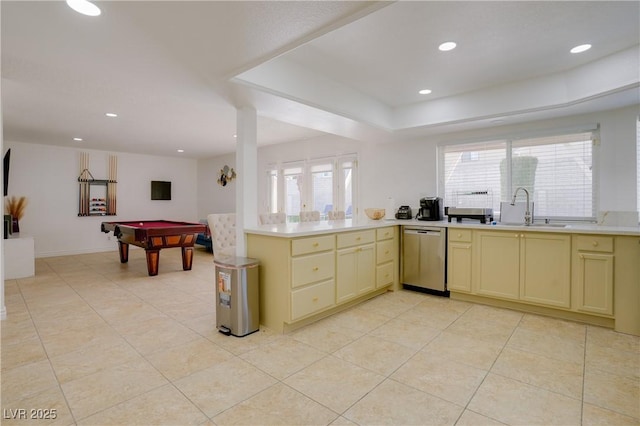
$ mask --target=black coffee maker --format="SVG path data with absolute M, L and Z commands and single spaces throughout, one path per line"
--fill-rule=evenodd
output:
M 441 197 L 426 197 L 421 199 L 420 200 L 420 207 L 415 219 L 426 221 L 438 221 L 443 220 L 443 205 Z

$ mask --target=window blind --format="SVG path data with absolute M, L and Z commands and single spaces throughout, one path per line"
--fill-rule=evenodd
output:
M 494 208 L 494 217 L 499 213 L 500 201 L 510 201 L 515 190 L 521 186 L 528 190 L 535 205 L 534 210 L 537 219 L 593 219 L 595 215 L 595 189 L 593 183 L 593 131 L 553 136 L 444 146 L 440 148 L 441 156 L 440 181 L 443 187 L 445 206 L 484 207 Z M 519 190 L 518 200 L 524 202 L 525 194 Z

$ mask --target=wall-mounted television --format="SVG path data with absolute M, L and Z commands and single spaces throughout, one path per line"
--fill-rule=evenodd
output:
M 151 181 L 151 200 L 171 200 L 171 181 Z

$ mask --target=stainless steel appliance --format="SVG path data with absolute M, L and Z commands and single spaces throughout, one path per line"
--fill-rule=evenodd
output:
M 432 293 L 448 296 L 449 292 L 446 287 L 446 240 L 447 228 L 420 226 L 406 226 L 403 233 L 402 282 L 405 287 L 417 289 Z
M 490 208 L 481 208 L 459 207 L 448 207 L 445 209 L 448 220 L 450 223 L 452 219 L 455 218 L 457 222 L 461 222 L 463 218 L 480 220 L 482 224 L 493 221 L 493 210 Z
M 409 206 L 400 206 L 397 211 L 395 215 L 396 220 L 397 219 L 406 220 L 412 219 L 412 214 L 411 207 Z
M 415 219 L 426 221 L 438 221 L 443 219 L 443 208 L 442 199 L 439 197 L 427 197 L 420 199 L 420 207 Z

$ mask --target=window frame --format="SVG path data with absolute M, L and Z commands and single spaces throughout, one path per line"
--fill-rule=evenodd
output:
M 463 153 L 471 151 L 473 147 L 493 146 L 498 147 L 504 146 L 506 162 L 507 186 L 507 192 L 513 193 L 513 175 L 511 169 L 514 149 L 521 145 L 523 140 L 540 141 L 550 138 L 564 138 L 572 135 L 591 134 L 590 138 L 592 143 L 591 154 L 591 212 L 589 216 L 558 216 L 544 215 L 534 212 L 534 219 L 567 222 L 592 222 L 596 220 L 596 216 L 599 206 L 599 158 L 597 146 L 599 145 L 599 126 L 593 125 L 585 128 L 539 132 L 534 134 L 502 136 L 503 137 L 472 141 L 457 141 L 438 144 L 437 149 L 437 182 L 438 192 L 443 197 L 445 205 L 449 206 L 452 200 L 446 200 L 445 171 L 445 154 L 457 149 Z M 494 218 L 499 219 L 499 210 L 494 209 Z M 503 199 L 492 204 L 499 206 L 500 201 L 511 201 Z M 498 194 L 498 198 L 507 198 L 503 196 Z M 529 146 L 537 145 L 534 143 Z
M 279 212 L 286 212 L 286 206 L 285 169 L 302 168 L 303 184 L 300 195 L 301 199 L 301 211 L 313 211 L 314 194 L 313 181 L 313 168 L 317 166 L 330 165 L 332 176 L 332 198 L 333 210 L 345 210 L 345 187 L 342 178 L 346 163 L 351 163 L 352 175 L 351 199 L 353 217 L 357 214 L 358 209 L 357 202 L 358 175 L 357 170 L 358 161 L 356 153 L 336 156 L 312 158 L 301 160 L 273 163 L 268 164 L 264 172 L 266 183 L 265 211 L 272 213 Z M 287 214 L 287 222 L 298 222 L 300 216 L 293 214 Z M 276 194 L 273 193 L 274 179 L 276 183 Z M 321 210 L 321 219 L 326 219 L 323 214 Z M 276 199 L 277 206 L 272 204 Z

